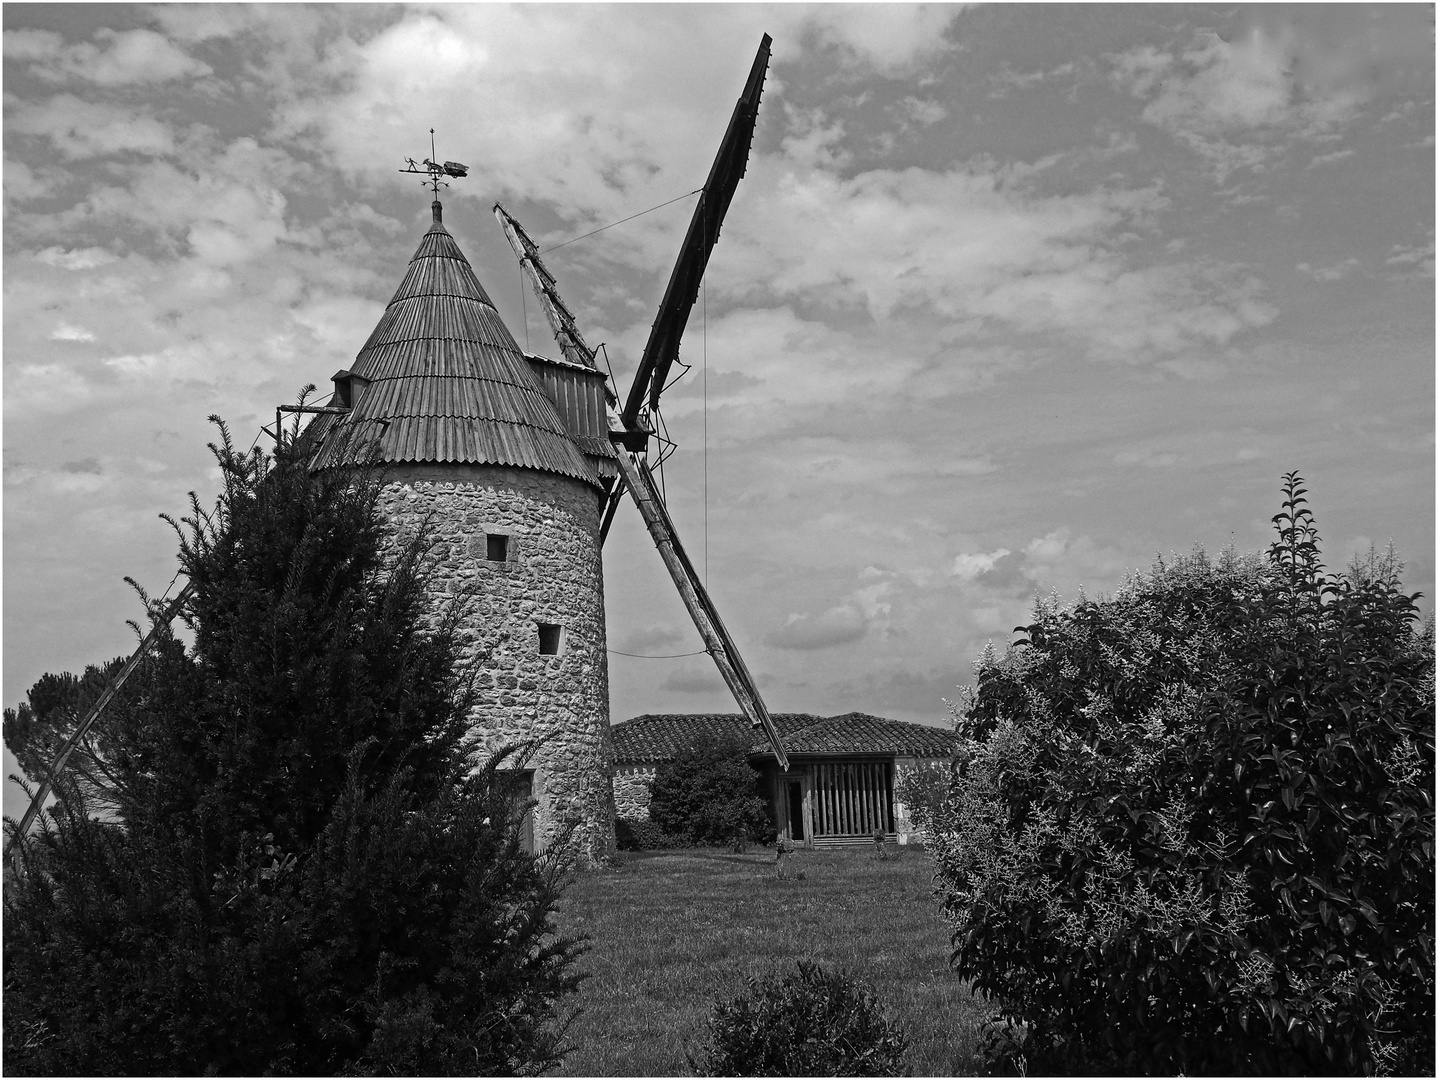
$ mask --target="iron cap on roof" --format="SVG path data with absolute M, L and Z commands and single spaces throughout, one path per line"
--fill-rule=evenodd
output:
M 571 439 L 553 403 L 546 396 L 463 253 L 443 224 L 440 203 L 434 202 L 432 221 L 385 312 L 349 370 L 363 386 L 344 417 L 320 416 L 310 430 L 316 446 L 313 462 L 316 468 L 362 462 L 491 464 L 543 470 L 598 484 L 597 473 Z

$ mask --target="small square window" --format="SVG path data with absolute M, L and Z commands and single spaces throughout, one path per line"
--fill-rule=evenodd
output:
M 508 535 L 491 533 L 486 535 L 486 558 L 490 561 L 503 562 L 507 560 L 508 552 Z
M 561 626 L 554 624 L 548 624 L 538 623 L 539 651 L 541 655 L 558 655 L 561 633 Z

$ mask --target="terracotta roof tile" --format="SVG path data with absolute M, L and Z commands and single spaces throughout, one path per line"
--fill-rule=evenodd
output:
M 854 712 L 831 717 L 802 714 L 777 713 L 772 716 L 789 755 L 835 755 L 890 754 L 930 758 L 950 757 L 958 740 L 952 731 Z M 636 764 L 669 761 L 701 737 L 754 737 L 749 749 L 750 756 L 772 756 L 772 751 L 762 733 L 756 733 L 742 714 L 646 714 L 611 727 L 616 762 Z

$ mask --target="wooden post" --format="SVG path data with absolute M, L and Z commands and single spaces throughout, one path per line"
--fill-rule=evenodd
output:
M 788 771 L 789 763 L 780 737 L 753 679 L 681 545 L 646 464 L 621 446 L 616 446 L 617 459 L 624 481 L 712 659 L 741 709 L 754 727 L 763 729 L 774 751 L 781 771 Z

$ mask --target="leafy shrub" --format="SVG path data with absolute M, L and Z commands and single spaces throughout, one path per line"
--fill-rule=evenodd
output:
M 616 818 L 616 844 L 619 850 L 632 851 L 657 850 L 690 846 L 691 842 L 687 837 L 667 833 L 651 820 Z
M 895 800 L 906 806 L 909 819 L 918 830 L 929 830 L 937 819 L 952 781 L 953 771 L 951 763 L 922 762 L 898 769 L 895 779 Z
M 1414 632 L 1414 602 L 1375 560 L 1337 576 L 1324 572 L 1299 477 L 1290 473 L 1268 559 L 1192 556 L 1132 577 L 1110 600 L 1038 604 L 1034 621 L 1001 659 L 987 653 L 959 713 L 960 767 L 931 840 L 946 912 L 954 926 L 955 967 L 994 1002 L 1008 1028 L 990 1041 L 991 1065 L 1034 1072 L 1345 1073 L 1433 1072 L 1433 862 L 1434 704 L 1432 631 Z
M 903 1030 L 886 1019 L 873 993 L 844 972 L 829 972 L 813 962 L 800 961 L 794 973 L 749 980 L 746 992 L 716 1006 L 707 1022 L 707 1041 L 698 1060 L 690 1057 L 690 1065 L 700 1076 L 899 1076 L 906 1040 Z
M 534 1072 L 559 1060 L 556 1004 L 575 987 L 576 942 L 554 934 L 558 870 L 523 853 L 498 756 L 476 772 L 464 742 L 469 700 L 452 617 L 430 627 L 420 573 L 421 539 L 386 560 L 377 476 L 310 471 L 303 455 L 286 446 L 273 460 L 235 453 L 227 441 L 216 452 L 225 485 L 216 511 L 195 510 L 180 532 L 182 567 L 195 589 L 182 614 L 194 635 L 190 648 L 164 626 L 157 645 L 104 715 L 95 741 L 55 783 L 60 799 L 33 836 L 17 841 L 19 872 L 6 881 L 4 904 L 4 1053 L 7 1070 L 21 1074 L 116 1075 Z M 42 679 L 23 729 L 12 724 L 6 734 L 42 746 L 72 711 L 47 705 L 49 690 L 94 694 L 89 675 L 79 685 Z
M 765 842 L 773 838 L 774 827 L 768 801 L 759 794 L 759 773 L 746 761 L 747 740 L 739 737 L 731 739 L 708 738 L 699 740 L 676 759 L 660 766 L 651 785 L 650 820 L 664 832 L 687 837 L 692 843 L 733 845 L 740 848 L 748 840 Z

